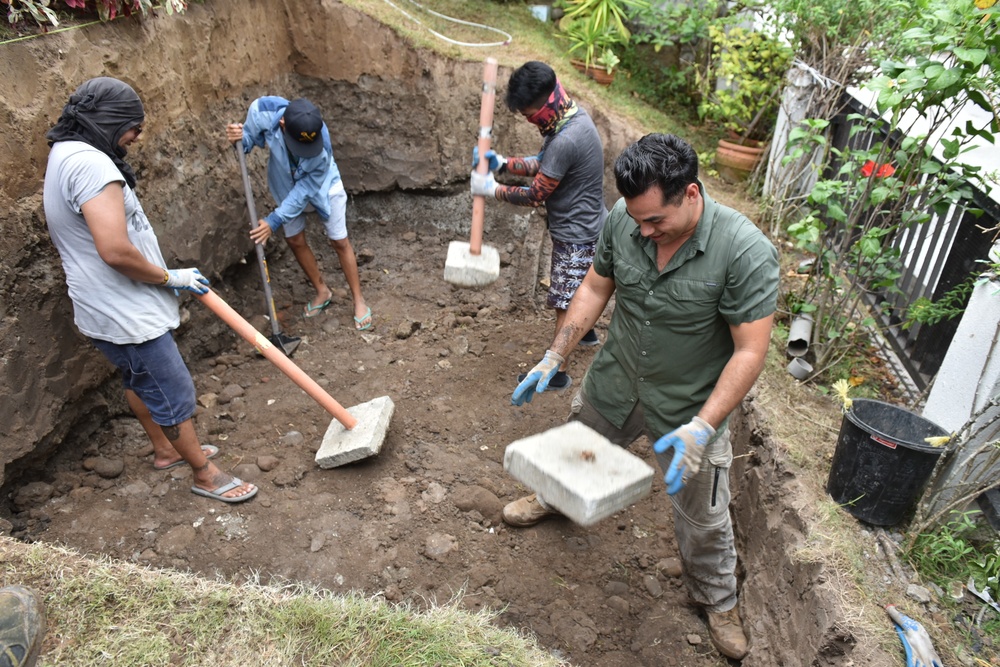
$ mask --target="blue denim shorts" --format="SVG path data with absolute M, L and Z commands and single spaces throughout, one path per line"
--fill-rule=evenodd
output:
M 91 339 L 96 347 L 121 371 L 124 387 L 133 391 L 148 408 L 155 423 L 165 427 L 175 426 L 191 418 L 194 414 L 196 406 L 195 388 L 192 377 L 179 352 L 170 331 L 156 338 L 139 344 L 116 344 L 106 341 Z

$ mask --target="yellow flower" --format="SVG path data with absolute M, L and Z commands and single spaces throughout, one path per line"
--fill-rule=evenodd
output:
M 832 386 L 832 388 L 842 403 L 844 412 L 846 412 L 850 410 L 852 406 L 852 400 L 848 396 L 851 386 L 847 379 L 839 379 Z
M 975 0 L 975 6 L 980 9 L 984 10 L 992 7 L 996 4 L 997 0 Z
M 948 436 L 932 437 L 928 437 L 924 439 L 925 442 L 934 447 L 941 447 L 948 443 L 954 436 L 954 434 Z

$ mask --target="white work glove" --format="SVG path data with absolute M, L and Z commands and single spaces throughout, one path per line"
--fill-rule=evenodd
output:
M 511 399 L 513 405 L 520 406 L 527 402 L 531 402 L 535 392 L 543 392 L 547 389 L 550 382 L 565 360 L 562 356 L 551 350 L 547 350 L 542 360 L 527 373 L 524 379 L 516 386 Z
M 169 278 L 165 284 L 165 286 L 178 290 L 184 290 L 200 294 L 204 294 L 208 292 L 209 280 L 203 276 L 198 268 L 186 268 L 182 269 L 168 270 Z
M 894 605 L 887 605 L 885 609 L 894 623 L 896 631 L 904 647 L 907 667 L 943 667 L 942 661 L 934 648 L 927 632 L 921 624 L 898 611 Z
M 498 186 L 492 173 L 480 174 L 474 170 L 471 174 L 470 185 L 471 183 L 471 194 L 474 196 L 485 196 L 495 199 L 495 193 Z
M 669 449 L 674 449 L 672 458 L 664 478 L 669 496 L 680 491 L 686 482 L 698 473 L 706 446 L 716 432 L 712 426 L 696 415 L 690 422 L 661 437 L 654 445 L 654 451 L 659 454 L 663 454 Z

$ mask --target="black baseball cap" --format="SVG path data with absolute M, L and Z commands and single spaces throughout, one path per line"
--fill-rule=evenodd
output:
M 290 152 L 297 157 L 310 158 L 319 155 L 323 149 L 322 130 L 323 122 L 319 110 L 308 99 L 300 98 L 289 103 L 283 115 L 285 143 Z

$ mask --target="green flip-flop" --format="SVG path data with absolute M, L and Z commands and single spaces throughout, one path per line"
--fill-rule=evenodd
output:
M 330 305 L 332 299 L 326 299 L 324 302 L 317 306 L 313 306 L 311 302 L 306 304 L 303 313 L 303 317 L 308 318 L 316 317 L 318 315 Z
M 361 331 L 367 330 L 371 327 L 373 323 L 373 319 L 372 312 L 370 307 L 368 307 L 364 316 L 360 317 L 353 317 L 356 324 L 356 330 Z M 361 325 L 366 320 L 368 320 L 367 324 Z

